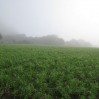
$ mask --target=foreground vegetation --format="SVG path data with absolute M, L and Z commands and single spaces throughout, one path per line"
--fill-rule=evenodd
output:
M 55 47 L 34 46 L 28 45 L 0 45 L 0 99 L 51 99 L 99 99 L 99 49 L 93 48 L 75 48 Z

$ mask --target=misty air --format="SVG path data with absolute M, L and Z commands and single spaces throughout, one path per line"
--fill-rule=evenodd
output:
M 99 99 L 99 1 L 97 0 L 0 0 L 0 99 Z

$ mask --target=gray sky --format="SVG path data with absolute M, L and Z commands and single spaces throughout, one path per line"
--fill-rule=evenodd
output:
M 84 40 L 92 42 L 94 44 L 98 44 L 99 42 L 99 0 L 0 0 L 0 21 L 1 21 L 5 24 L 21 33 L 24 33 L 28 35 L 35 36 L 41 36 L 51 34 L 55 34 L 65 39 L 65 40 L 69 40 L 73 38 L 76 39 L 84 39 Z

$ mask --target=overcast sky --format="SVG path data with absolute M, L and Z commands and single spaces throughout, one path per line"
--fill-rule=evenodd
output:
M 99 0 L 0 0 L 0 21 L 1 21 L 5 24 L 21 33 L 24 33 L 28 35 L 29 36 L 41 36 L 51 34 L 55 34 L 65 39 L 65 40 L 69 40 L 73 38 L 76 39 L 84 39 L 84 40 L 92 42 L 94 44 L 98 44 L 99 42 Z

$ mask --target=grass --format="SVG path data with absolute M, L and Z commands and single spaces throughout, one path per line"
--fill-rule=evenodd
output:
M 97 48 L 73 48 L 44 46 L 21 45 L 0 45 L 0 99 L 99 99 L 99 49 Z

